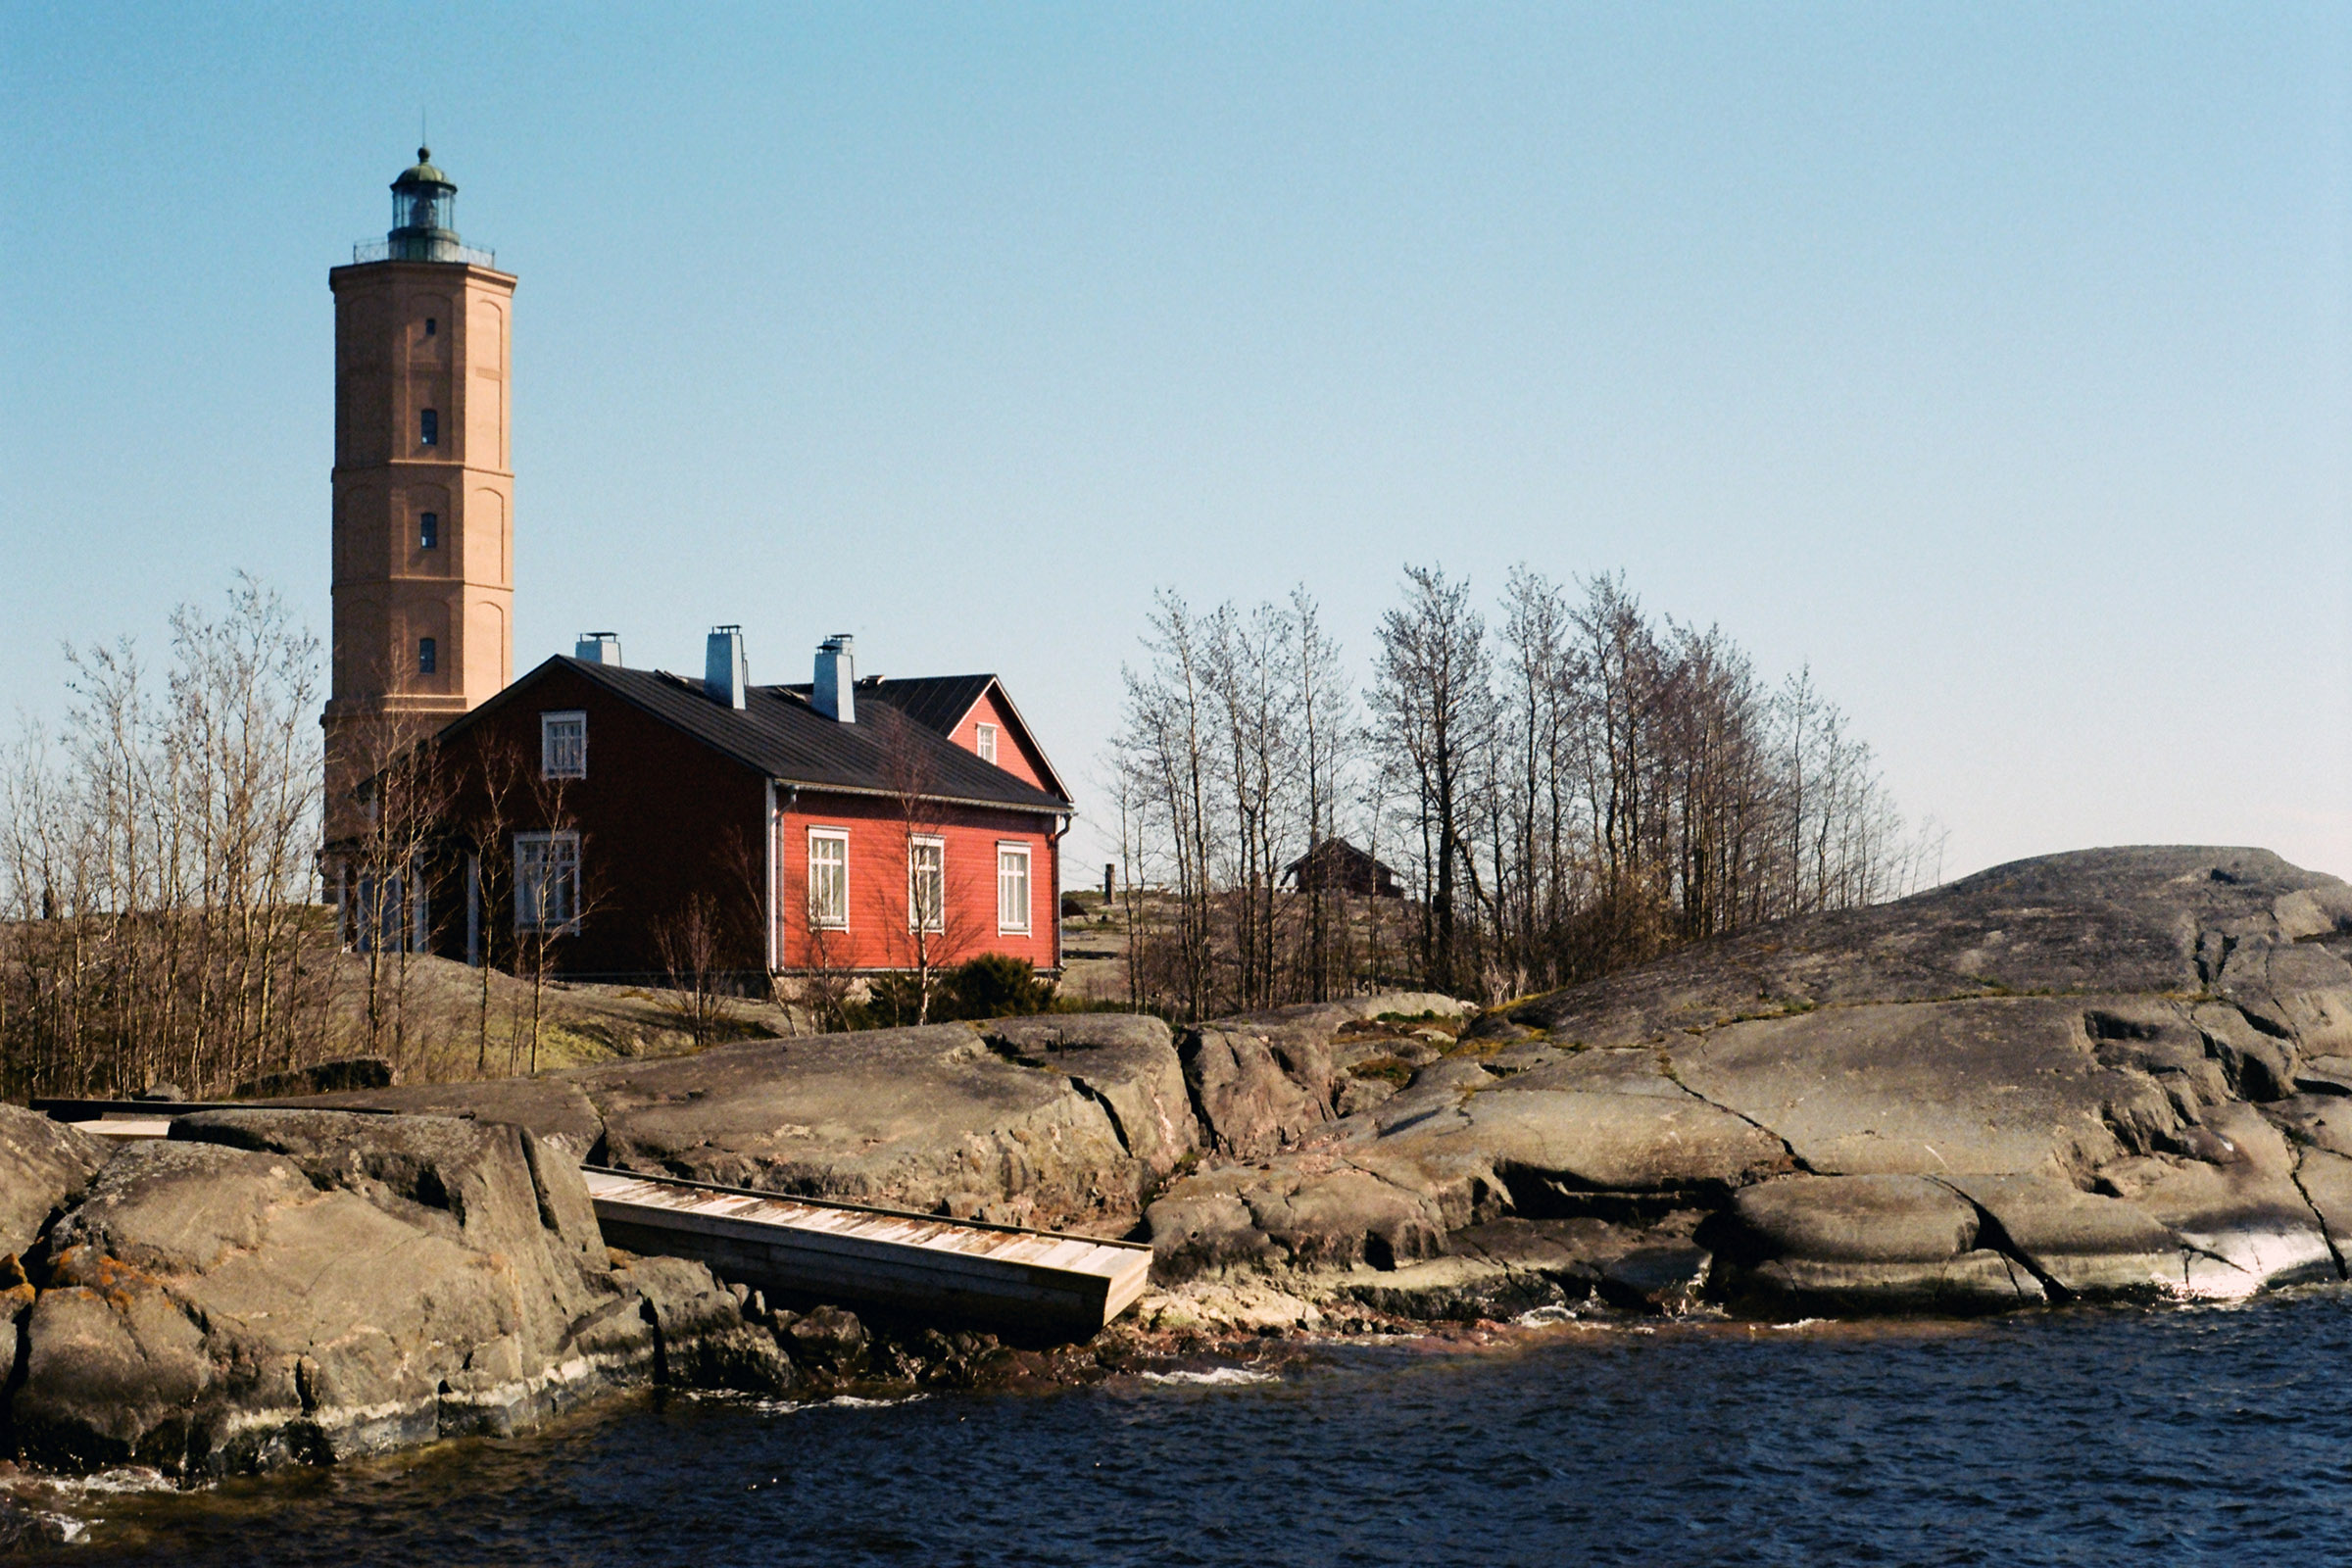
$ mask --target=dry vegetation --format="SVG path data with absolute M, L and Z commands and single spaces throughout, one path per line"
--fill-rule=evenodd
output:
M 1723 631 L 1651 618 L 1615 577 L 1592 578 L 1574 592 L 1523 567 L 1510 574 L 1493 629 L 1462 584 L 1432 568 L 1409 568 L 1400 603 L 1383 617 L 1369 669 L 1348 666 L 1302 589 L 1286 604 L 1197 614 L 1175 594 L 1160 594 L 1106 767 L 1129 891 L 1121 912 L 1130 994 L 1151 1005 L 1193 1018 L 1402 983 L 1487 1000 L 1586 981 L 1690 942 L 1788 915 L 1872 904 L 1922 886 L 1940 870 L 1935 834 L 1910 835 L 1879 780 L 1870 751 L 1803 670 L 1774 686 Z M 1400 906 L 1284 886 L 1284 869 L 1320 841 L 1341 836 L 1398 868 L 1409 895 Z
M 626 1054 L 665 1053 L 741 1035 L 783 1032 L 794 1022 L 775 1004 L 683 991 L 567 985 L 445 962 L 380 940 L 350 952 L 335 911 L 317 903 L 319 815 L 318 647 L 267 589 L 241 578 L 218 617 L 184 607 L 172 619 L 170 658 L 159 678 L 128 643 L 68 651 L 73 706 L 57 730 L 26 724 L 0 773 L 0 1096 L 128 1094 L 167 1082 L 187 1095 L 218 1096 L 264 1075 L 360 1055 L 382 1058 L 407 1080 L 495 1075 Z

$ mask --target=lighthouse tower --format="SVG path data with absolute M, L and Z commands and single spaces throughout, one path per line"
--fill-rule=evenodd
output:
M 395 750 L 485 701 L 512 679 L 512 473 L 510 465 L 509 344 L 514 276 L 495 270 L 493 254 L 466 247 L 453 227 L 456 187 L 419 147 L 417 163 L 392 182 L 393 225 L 382 243 L 355 247 L 354 262 L 328 272 L 335 303 L 335 447 L 333 471 L 331 694 L 325 710 L 329 838 L 355 785 Z

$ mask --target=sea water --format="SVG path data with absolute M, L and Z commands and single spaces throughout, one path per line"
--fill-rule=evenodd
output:
M 70 1497 L 87 1533 L 54 1561 L 365 1565 L 473 1564 L 2322 1564 L 2352 1560 L 2352 1293 L 2325 1288 L 2226 1309 L 2064 1311 L 1967 1324 L 1533 1324 L 1484 1348 L 1418 1342 L 1326 1345 L 1258 1366 L 1204 1363 L 1053 1393 L 778 1401 L 650 1396 L 614 1402 L 517 1439 L 448 1444 L 413 1455 L 175 1493 L 110 1484 Z

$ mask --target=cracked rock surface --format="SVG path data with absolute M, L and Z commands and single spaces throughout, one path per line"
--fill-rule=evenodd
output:
M 657 1175 L 1049 1228 L 1126 1233 L 1175 1171 L 1201 1157 L 1257 1159 L 1299 1148 L 1340 1121 L 1340 1101 L 1357 1084 L 1389 1084 L 1351 1070 L 1369 1059 L 1437 1063 L 1470 1010 L 1447 997 L 1395 993 L 1219 1020 L 1175 1032 L 1155 1016 L 1061 1014 L 723 1045 L 695 1054 L 500 1082 L 362 1091 L 278 1102 L 433 1112 L 523 1126 L 592 1161 Z M 1419 1104 L 1410 1094 L 1379 1097 L 1394 1115 Z M 1445 1062 L 1443 1068 L 1485 1080 L 1475 1063 Z
M 666 1259 L 617 1267 L 603 1245 L 576 1160 L 513 1125 L 429 1116 L 258 1108 L 180 1117 L 168 1140 L 65 1146 L 101 1161 L 87 1179 L 47 1178 L 52 1200 L 20 1252 L 0 1253 L 0 1302 L 14 1347 L 0 1418 L 0 1450 L 67 1470 L 136 1462 L 187 1477 L 368 1454 L 454 1434 L 510 1432 L 606 1390 L 656 1378 L 770 1389 L 790 1377 L 771 1335 L 762 1348 L 707 1269 Z M 0 1151 L 0 1190 L 20 1199 L 57 1161 L 12 1110 L 0 1115 L 14 1135 Z
M 625 1063 L 515 1084 L 360 1093 L 329 1099 L 515 1123 L 606 1163 L 660 1174 L 1058 1228 L 1150 1234 L 1163 1288 L 1263 1280 L 1226 1293 L 1459 1317 L 1475 1302 L 1704 1298 L 1757 1312 L 1969 1311 L 2082 1298 L 2228 1297 L 2341 1273 L 2352 1235 L 2352 888 L 2254 849 L 2149 848 L 2090 851 L 2014 863 L 1889 906 L 1799 918 L 1688 949 L 1653 963 L 1481 1017 L 1443 997 L 1390 995 L 1224 1019 L 1173 1031 L 1152 1018 L 1075 1014 L 724 1046 L 689 1058 Z M 1542 1226 L 1544 1266 L 1493 1254 L 1496 1224 Z M 1704 1258 L 1694 1289 L 1670 1279 Z
M 1705 1260 L 1704 1297 L 1735 1309 L 1768 1314 L 1986 1311 L 2070 1299 L 2232 1298 L 2290 1283 L 2344 1277 L 2352 1217 L 2352 887 L 2257 850 L 2141 847 L 2022 860 L 1895 904 L 1777 923 L 1489 1015 L 1377 1104 L 1301 1130 L 1273 1153 L 1180 1180 L 1148 1212 L 1165 1282 L 1247 1268 L 1294 1275 L 1291 1290 L 1389 1304 L 1424 1294 L 1446 1310 L 1542 1296 L 1467 1239 L 1504 1221 L 1588 1224 L 1541 1275 L 1549 1291 L 1599 1290 L 1645 1230 L 1679 1225 Z

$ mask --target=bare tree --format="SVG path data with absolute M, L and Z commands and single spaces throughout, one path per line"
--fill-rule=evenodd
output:
M 524 1035 L 528 1043 L 528 1072 L 538 1073 L 544 1037 L 547 991 L 565 947 L 596 909 L 600 884 L 590 871 L 589 850 L 569 799 L 570 777 L 541 772 L 525 781 L 532 801 L 527 814 L 537 827 L 513 834 L 515 948 L 529 982 Z
M 185 606 L 172 617 L 171 661 L 159 690 L 128 641 L 66 652 L 73 704 L 57 736 L 24 725 L 0 793 L 0 1081 L 11 1093 L 122 1091 L 166 1077 L 191 1092 L 227 1087 L 265 1067 L 289 1065 L 322 1044 L 335 932 L 310 900 L 318 818 L 318 643 L 294 624 L 275 593 L 240 576 L 218 616 Z
M 1408 980 L 1489 999 L 1592 978 L 1680 945 L 1775 918 L 1899 896 L 1940 868 L 1933 827 L 1909 836 L 1850 722 L 1800 674 L 1774 693 L 1728 634 L 1651 617 L 1617 575 L 1585 578 L 1575 592 L 1522 566 L 1508 577 L 1493 640 L 1466 588 L 1432 568 L 1407 571 L 1402 602 L 1382 620 L 1370 691 L 1372 727 L 1355 726 L 1334 650 L 1303 588 L 1284 608 L 1196 615 L 1172 593 L 1157 598 L 1143 668 L 1126 669 L 1127 700 L 1106 773 L 1120 830 L 1130 997 L 1185 1013 L 1328 995 L 1343 985 Z M 1348 906 L 1318 885 L 1282 892 L 1279 868 L 1295 848 L 1311 851 L 1344 828 L 1409 867 L 1415 898 Z
M 410 958 L 433 947 L 436 915 L 431 899 L 432 871 L 448 831 L 451 795 L 437 753 L 419 722 L 404 715 L 377 712 L 346 726 L 337 740 L 357 779 L 349 810 L 336 813 L 351 827 L 327 852 L 343 885 L 342 906 L 347 938 L 364 962 L 366 1041 L 369 1052 L 387 1054 L 398 1072 L 409 1064 Z
M 1296 739 L 1287 760 L 1299 776 L 1295 796 L 1302 858 L 1340 835 L 1340 816 L 1349 778 L 1360 756 L 1361 728 L 1354 714 L 1341 648 L 1324 629 L 1318 606 L 1301 584 L 1291 593 L 1290 676 L 1295 697 Z M 1310 1001 L 1328 1000 L 1338 988 L 1348 961 L 1351 930 L 1345 892 L 1330 888 L 1327 878 L 1315 877 L 1306 889 L 1299 968 L 1304 976 L 1303 992 Z
M 698 1050 L 732 1032 L 735 1015 L 734 1002 L 726 988 L 726 977 L 732 972 L 720 912 L 714 900 L 705 892 L 691 896 L 682 907 L 656 924 L 656 942 L 667 982 L 664 1006 L 684 1027 L 693 1046 Z
M 885 788 L 889 791 L 895 834 L 905 876 L 903 908 L 892 889 L 877 886 L 872 893 L 878 924 L 897 948 L 913 982 L 917 1024 L 927 1022 L 939 971 L 977 945 L 985 929 L 979 897 L 950 897 L 945 816 L 940 808 L 940 786 L 929 733 L 888 705 L 874 704 L 865 721 L 881 730 Z
M 1137 782 L 1131 803 L 1139 864 L 1131 867 L 1131 887 L 1147 877 L 1165 886 L 1172 902 L 1167 959 L 1179 1004 L 1188 1017 L 1206 1016 L 1214 995 L 1212 736 L 1205 651 L 1188 605 L 1171 591 L 1157 594 L 1145 644 L 1152 660 L 1145 669 L 1125 668 L 1126 703 L 1114 767 Z M 1155 930 L 1142 946 L 1131 945 L 1131 962 L 1152 965 L 1159 937 Z M 1142 865 L 1146 844 L 1154 865 Z
M 1423 963 L 1431 984 L 1450 991 L 1465 979 L 1458 896 L 1466 883 L 1476 896 L 1477 861 L 1469 841 L 1470 809 L 1494 725 L 1491 668 L 1483 619 L 1470 605 L 1467 582 L 1450 582 L 1439 568 L 1407 567 L 1405 603 L 1384 615 L 1370 700 L 1386 765 L 1404 771 L 1411 783 L 1427 891 L 1422 938 Z

